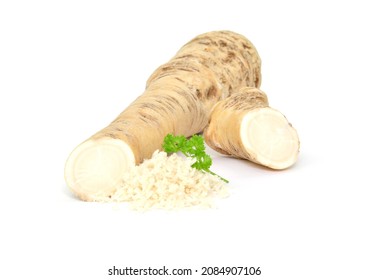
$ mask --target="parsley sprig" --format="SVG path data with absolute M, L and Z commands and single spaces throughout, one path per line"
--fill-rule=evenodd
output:
M 209 169 L 212 164 L 212 160 L 210 156 L 205 152 L 205 146 L 203 137 L 198 135 L 194 135 L 188 139 L 184 135 L 175 136 L 169 133 L 165 138 L 162 146 L 164 151 L 168 153 L 175 153 L 180 152 L 186 156 L 186 157 L 190 157 L 196 160 L 192 165 L 192 167 L 209 173 L 213 175 L 217 176 L 227 183 L 230 182 L 229 181 L 220 176 L 213 172 Z

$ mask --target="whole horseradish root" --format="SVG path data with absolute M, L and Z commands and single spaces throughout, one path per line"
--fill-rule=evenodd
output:
M 204 131 L 204 137 L 207 144 L 215 150 L 221 153 L 239 158 L 243 158 L 262 165 L 275 169 L 284 169 L 289 167 L 295 163 L 299 152 L 299 139 L 296 131 L 282 114 L 278 111 L 269 107 L 267 97 L 262 91 L 257 88 L 244 87 L 237 90 L 238 91 L 225 99 L 217 103 L 213 110 L 209 124 Z
M 197 37 L 182 47 L 176 55 L 167 63 L 158 68 L 148 80 L 145 92 L 140 96 L 109 125 L 78 146 L 70 155 L 65 165 L 65 178 L 68 185 L 77 196 L 84 200 L 92 201 L 102 196 L 110 196 L 121 183 L 123 173 L 146 158 L 150 158 L 155 150 L 160 149 L 164 138 L 168 134 L 191 136 L 202 131 L 208 123 L 212 108 L 219 101 L 229 96 L 242 87 L 259 87 L 261 81 L 260 66 L 260 59 L 255 48 L 244 36 L 228 31 L 206 33 Z

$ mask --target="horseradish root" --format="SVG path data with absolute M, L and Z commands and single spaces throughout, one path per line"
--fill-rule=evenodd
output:
M 208 145 L 218 152 L 238 158 L 246 159 L 273 169 L 284 169 L 289 167 L 295 163 L 299 152 L 299 139 L 296 131 L 279 111 L 269 107 L 267 97 L 260 89 L 246 87 L 240 89 L 229 97 L 217 103 L 213 110 L 209 124 L 204 133 L 205 140 Z
M 261 82 L 260 65 L 260 59 L 255 48 L 244 36 L 228 31 L 206 33 L 197 37 L 182 47 L 174 57 L 167 63 L 158 68 L 147 81 L 146 90 L 109 125 L 78 146 L 71 154 L 66 162 L 65 177 L 67 184 L 73 192 L 83 200 L 92 201 L 104 196 L 111 196 L 122 181 L 123 173 L 144 160 L 151 157 L 154 151 L 161 148 L 164 137 L 169 134 L 189 136 L 201 132 L 208 123 L 212 108 L 219 101 L 229 96 L 241 86 L 259 87 Z

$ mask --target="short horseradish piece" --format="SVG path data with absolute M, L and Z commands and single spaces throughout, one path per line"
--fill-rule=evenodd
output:
M 246 159 L 273 169 L 284 169 L 289 167 L 296 162 L 299 151 L 299 139 L 296 131 L 287 120 L 283 114 L 276 110 L 268 106 L 268 100 L 266 94 L 257 88 L 244 87 L 237 90 L 238 91 L 225 99 L 217 103 L 212 112 L 210 122 L 204 132 L 204 137 L 207 144 L 218 152 L 238 158 Z

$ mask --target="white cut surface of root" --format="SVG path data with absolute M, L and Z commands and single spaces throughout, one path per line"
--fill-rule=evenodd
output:
M 284 169 L 289 167 L 296 162 L 299 150 L 299 139 L 296 131 L 287 120 L 283 114 L 276 110 L 269 107 L 255 109 L 247 113 L 242 120 L 241 125 L 241 140 L 245 150 L 249 153 L 250 157 L 261 164 L 274 169 Z
M 65 180 L 72 191 L 80 198 L 87 201 L 97 201 L 101 196 L 105 197 L 111 195 L 121 183 L 124 173 L 135 166 L 135 158 L 132 150 L 123 140 L 108 138 L 102 138 L 97 140 L 91 139 L 84 142 L 74 149 L 67 161 L 65 168 Z

